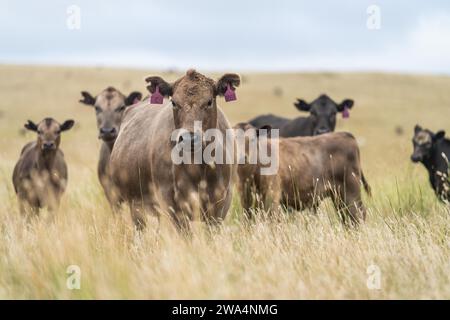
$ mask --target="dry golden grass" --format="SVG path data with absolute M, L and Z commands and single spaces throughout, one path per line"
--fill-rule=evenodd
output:
M 93 110 L 77 102 L 82 89 L 95 94 L 110 84 L 127 93 L 132 90 L 145 90 L 143 78 L 152 72 L 133 70 L 1 66 L 0 94 L 0 298 L 243 298 L 296 299 L 375 298 L 450 298 L 450 209 L 437 201 L 429 186 L 424 168 L 410 163 L 412 128 L 417 122 L 431 129 L 450 129 L 450 77 L 385 74 L 245 74 L 236 103 L 220 103 L 233 124 L 266 112 L 289 116 L 299 115 L 292 103 L 297 96 L 310 100 L 325 92 L 335 99 L 353 98 L 356 103 L 349 120 L 338 119 L 338 130 L 349 130 L 357 136 L 361 146 L 363 168 L 373 189 L 373 199 L 365 199 L 369 212 L 366 224 L 357 231 L 343 230 L 330 203 L 324 202 L 317 216 L 307 212 L 287 214 L 278 222 L 261 219 L 249 224 L 242 216 L 237 197 L 223 226 L 217 230 L 207 230 L 203 225 L 196 225 L 192 239 L 187 241 L 165 224 L 158 228 L 154 223 L 142 234 L 135 234 L 126 209 L 119 215 L 112 215 L 96 177 L 96 164 L 99 150 Z M 61 144 L 69 167 L 69 185 L 56 218 L 52 222 L 46 214 L 27 225 L 20 215 L 11 180 L 12 170 L 22 146 L 35 136 L 20 130 L 27 119 L 38 121 L 46 116 L 52 116 L 60 121 L 70 118 L 77 120 L 77 127 L 63 135 Z M 81 290 L 68 290 L 66 269 L 69 265 L 78 265 L 81 269 Z M 367 287 L 367 267 L 376 264 L 381 272 L 381 288 L 373 291 Z M 403 135 L 395 134 L 396 128 L 403 128 Z M 171 80 L 180 74 L 165 74 Z M 281 87 L 281 96 L 273 93 Z

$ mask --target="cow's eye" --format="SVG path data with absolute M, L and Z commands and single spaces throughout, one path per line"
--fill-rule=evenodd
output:
M 101 108 L 96 106 L 95 109 L 96 113 L 101 113 L 102 111 L 102 109 Z
M 37 132 L 39 135 L 43 133 L 42 130 L 38 130 Z
M 178 109 L 179 107 L 174 100 L 171 100 L 172 106 L 174 109 Z
M 208 101 L 207 105 L 208 107 L 212 107 L 213 103 L 213 100 L 212 99 Z
M 60 128 L 59 130 L 56 130 L 55 132 L 58 136 L 61 132 Z
M 122 106 L 121 106 L 115 109 L 116 112 L 122 112 L 125 108 L 127 106 L 124 105 Z

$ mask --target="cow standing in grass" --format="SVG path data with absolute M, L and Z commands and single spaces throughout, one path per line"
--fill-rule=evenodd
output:
M 223 220 L 229 209 L 232 197 L 232 180 L 236 168 L 235 164 L 206 163 L 202 160 L 200 164 L 174 163 L 172 153 L 175 145 L 190 146 L 195 149 L 204 147 L 201 135 L 195 131 L 195 122 L 201 122 L 201 132 L 211 129 L 217 129 L 225 136 L 230 126 L 224 114 L 217 105 L 216 98 L 234 90 L 241 83 L 237 74 L 225 74 L 217 82 L 193 70 L 188 70 L 185 76 L 170 84 L 158 76 L 151 76 L 146 79 L 152 98 L 162 104 L 162 96 L 172 98 L 163 105 L 150 104 L 146 101 L 125 111 L 121 129 L 111 155 L 111 168 L 114 181 L 118 187 L 121 196 L 129 203 L 133 219 L 138 229 L 145 226 L 144 212 L 168 214 L 180 229 L 189 230 L 189 220 L 199 219 L 209 223 L 217 223 Z M 181 128 L 186 132 L 173 141 L 173 133 Z M 223 148 L 224 158 L 231 152 L 230 148 L 234 148 L 234 143 Z
M 97 127 L 99 131 L 98 137 L 102 142 L 97 169 L 99 181 L 102 186 L 108 201 L 115 210 L 120 203 L 120 199 L 112 181 L 109 166 L 111 152 L 120 129 L 123 113 L 128 106 L 138 103 L 142 97 L 141 92 L 133 92 L 126 96 L 119 91 L 112 87 L 108 87 L 95 97 L 85 91 L 80 92 L 83 97 L 79 102 L 89 106 L 94 107 L 97 121 Z
M 330 197 L 339 213 L 344 225 L 358 224 L 365 219 L 366 211 L 361 199 L 360 182 L 370 195 L 370 189 L 361 170 L 359 149 L 356 141 L 350 133 L 331 133 L 313 137 L 272 138 L 258 129 L 246 123 L 242 123 L 235 126 L 237 136 L 243 136 L 245 145 L 242 149 L 246 160 L 239 163 L 238 170 L 239 182 L 238 187 L 241 198 L 241 203 L 247 214 L 251 215 L 253 209 L 260 208 L 270 211 L 280 206 L 297 210 L 308 208 L 316 208 L 323 198 Z M 262 174 L 261 169 L 265 167 L 255 155 L 261 147 L 276 153 L 275 159 L 278 163 L 278 171 L 272 174 Z M 256 140 L 258 143 L 251 147 L 251 142 Z M 253 157 L 257 160 L 252 163 L 248 160 Z M 263 130 L 271 129 L 270 126 L 263 126 Z
M 414 150 L 411 159 L 414 163 L 421 162 L 427 170 L 429 175 L 429 180 L 432 187 L 436 194 L 441 200 L 446 201 L 450 200 L 449 166 L 450 156 L 450 140 L 445 138 L 445 131 L 439 131 L 435 133 L 418 125 L 416 125 L 414 129 L 413 144 Z
M 61 133 L 70 129 L 74 125 L 74 120 L 68 120 L 61 124 L 51 118 L 47 118 L 36 124 L 31 121 L 25 124 L 25 128 L 37 133 L 37 140 L 26 144 L 23 148 L 19 159 L 13 171 L 13 184 L 19 200 L 20 211 L 24 213 L 29 210 L 37 214 L 40 208 L 46 207 L 50 210 L 57 209 L 59 205 L 60 199 L 65 190 L 68 179 L 68 173 L 66 164 L 63 153 L 59 148 L 61 137 Z
M 322 134 L 335 131 L 337 113 L 342 113 L 343 117 L 349 117 L 349 109 L 353 108 L 354 100 L 346 99 L 339 104 L 338 104 L 326 95 L 324 93 L 311 103 L 307 103 L 306 101 L 299 99 L 294 104 L 299 111 L 305 111 L 311 114 L 307 117 L 298 117 L 294 119 L 290 119 L 270 114 L 259 116 L 249 121 L 250 124 L 256 127 L 260 127 L 265 125 L 269 125 L 275 129 L 280 129 L 279 133 L 281 137 L 310 136 Z

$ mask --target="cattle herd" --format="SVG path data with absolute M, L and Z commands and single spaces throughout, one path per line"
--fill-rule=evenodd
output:
M 363 173 L 357 141 L 351 133 L 334 132 L 337 112 L 346 118 L 355 101 L 347 99 L 338 104 L 325 94 L 310 103 L 298 99 L 294 105 L 301 111 L 309 112 L 309 117 L 299 117 L 293 120 L 273 115 L 263 115 L 232 127 L 217 103 L 217 96 L 223 96 L 227 102 L 235 100 L 240 78 L 237 74 L 226 74 L 216 81 L 189 69 L 184 76 L 171 84 L 157 75 L 146 78 L 149 97 L 142 99 L 141 92 L 132 92 L 127 96 L 110 86 L 95 96 L 83 90 L 80 102 L 95 109 L 99 137 L 102 141 L 98 165 L 98 178 L 113 212 L 118 210 L 122 203 L 128 204 L 136 229 L 145 228 L 146 215 L 168 215 L 179 230 L 188 230 L 191 220 L 200 220 L 212 225 L 222 222 L 230 208 L 234 186 L 236 185 L 244 211 L 250 218 L 262 210 L 276 216 L 279 208 L 299 210 L 306 208 L 316 209 L 322 199 L 330 197 L 342 222 L 345 226 L 355 226 L 364 221 L 366 212 L 361 195 L 361 186 L 370 196 L 370 188 Z M 24 145 L 13 173 L 13 184 L 19 200 L 20 211 L 27 216 L 36 215 L 43 206 L 56 211 L 68 181 L 67 166 L 60 148 L 61 134 L 73 127 L 74 121 L 68 120 L 61 124 L 49 117 L 36 124 L 29 120 L 24 127 L 37 133 L 37 140 Z M 422 162 L 428 171 L 431 185 L 439 198 L 447 203 L 450 196 L 448 174 L 450 151 L 450 140 L 446 139 L 444 130 L 434 133 L 417 125 L 414 130 L 412 162 Z M 195 123 L 200 123 L 201 133 L 213 129 L 226 136 L 228 132 L 245 132 L 244 144 L 240 145 L 232 139 L 232 143 L 219 144 L 213 153 L 223 155 L 228 159 L 241 154 L 243 161 L 212 162 L 203 160 L 199 163 L 174 163 L 173 158 L 174 146 L 205 149 L 204 138 L 195 131 Z M 277 171 L 270 174 L 263 174 L 264 163 L 256 156 L 257 161 L 249 161 L 263 144 L 269 150 L 277 163 Z M 174 136 L 174 132 L 181 129 L 188 133 Z M 249 148 L 254 141 L 259 148 Z

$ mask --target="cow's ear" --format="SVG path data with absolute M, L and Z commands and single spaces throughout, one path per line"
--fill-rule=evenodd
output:
M 443 139 L 445 136 L 445 131 L 443 130 L 438 131 L 435 135 L 434 133 L 433 140 L 433 141 L 437 141 Z
M 236 89 L 240 84 L 240 76 L 237 74 L 231 73 L 227 73 L 222 76 L 216 83 L 216 95 L 223 96 L 229 87 L 233 91 L 237 90 Z
M 84 104 L 87 105 L 93 106 L 94 105 L 96 100 L 91 94 L 86 91 L 82 91 L 81 94 L 83 97 L 83 99 L 80 99 L 79 102 Z
M 27 129 L 31 131 L 32 131 L 36 132 L 38 129 L 37 125 L 33 122 L 31 120 L 27 120 L 29 121 L 23 126 Z
M 165 81 L 165 80 L 158 76 L 150 76 L 145 79 L 145 80 L 148 84 L 147 88 L 150 93 L 153 94 L 156 90 L 157 86 L 160 94 L 166 97 L 170 97 L 171 96 L 173 92 L 172 93 L 173 88 L 171 84 Z
M 75 120 L 67 120 L 60 126 L 60 130 L 62 131 L 66 131 L 72 128 L 75 122 L 73 121 Z
M 294 103 L 294 106 L 300 111 L 304 111 L 309 112 L 311 108 L 311 105 L 304 100 L 302 99 L 297 99 L 297 102 Z
M 421 131 L 422 131 L 422 127 L 420 125 L 416 124 L 414 128 L 414 133 L 416 134 Z
M 137 103 L 141 100 L 142 96 L 143 95 L 139 92 L 135 91 L 128 95 L 125 100 L 125 105 L 129 106 Z
M 343 111 L 347 108 L 347 109 L 351 109 L 353 107 L 354 103 L 354 101 L 350 99 L 345 99 L 337 106 L 338 112 L 342 112 Z

